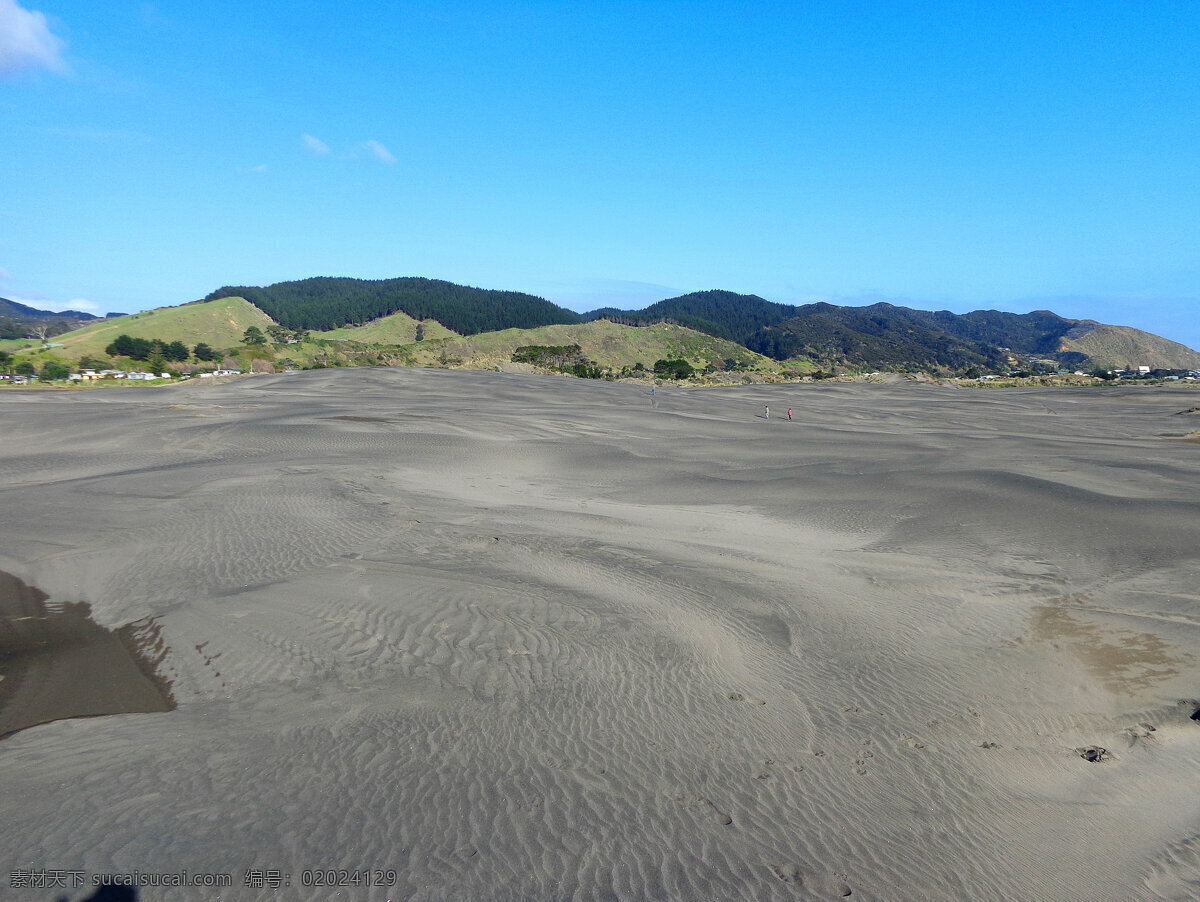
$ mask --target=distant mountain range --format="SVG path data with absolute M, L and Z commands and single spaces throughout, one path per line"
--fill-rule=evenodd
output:
M 71 330 L 101 318 L 88 313 L 72 310 L 57 312 L 38 309 L 6 298 L 0 298 L 0 339 L 18 339 L 27 337 L 35 333 L 51 337 Z M 108 319 L 123 314 L 109 314 Z
M 419 320 L 434 320 L 462 336 L 506 329 L 528 329 L 557 324 L 579 324 L 600 319 L 635 326 L 669 322 L 736 343 L 775 360 L 805 359 L 823 368 L 992 371 L 1044 362 L 1067 368 L 1149 366 L 1167 368 L 1200 368 L 1200 354 L 1184 345 L 1135 329 L 1061 317 L 1047 310 L 1021 314 L 979 310 L 965 314 L 923 311 L 882 303 L 861 308 L 820 303 L 797 306 L 771 302 L 757 296 L 724 291 L 697 292 L 657 302 L 641 310 L 598 309 L 581 315 L 529 294 L 481 289 L 421 278 L 366 280 L 347 278 L 312 278 L 263 286 L 227 286 L 210 293 L 205 300 L 234 296 L 245 298 L 281 325 L 294 329 L 326 330 L 363 324 L 399 312 Z
M 100 318 L 85 312 L 72 310 L 57 312 L 37 309 L 5 298 L 0 298 L 0 317 L 6 318 L 14 322 L 45 322 L 57 320 L 65 320 L 82 322 Z

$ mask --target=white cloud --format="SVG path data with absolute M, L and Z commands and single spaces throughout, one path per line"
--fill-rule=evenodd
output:
M 7 281 L 11 279 L 11 274 L 7 270 L 0 266 L 0 281 Z
M 365 146 L 369 153 L 381 162 L 388 164 L 393 164 L 397 162 L 396 158 L 392 155 L 382 143 L 376 140 L 372 139 L 365 142 Z
M 307 133 L 302 136 L 302 141 L 305 147 L 314 154 L 320 156 L 328 155 L 331 152 L 329 146 L 319 139 Z M 5 0 L 0 0 L 1 3 Z
M 259 164 L 250 168 L 250 172 L 260 173 L 267 172 L 269 167 L 265 164 Z
M 61 72 L 66 70 L 66 65 L 60 56 L 65 43 L 51 32 L 44 14 L 22 8 L 15 0 L 0 0 L 0 73 L 11 73 L 27 69 L 43 68 Z

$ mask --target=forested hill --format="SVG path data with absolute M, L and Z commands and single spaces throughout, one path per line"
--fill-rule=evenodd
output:
M 624 311 L 608 308 L 593 311 L 584 315 L 585 319 L 607 319 L 617 322 L 636 325 L 656 323 L 665 321 L 672 322 L 743 344 L 763 329 L 776 325 L 795 314 L 797 307 L 767 301 L 761 297 L 720 290 L 693 293 L 657 302 L 639 311 Z
M 283 282 L 264 287 L 227 286 L 210 293 L 204 301 L 233 296 L 244 298 L 283 326 L 294 329 L 324 330 L 362 324 L 396 312 L 402 312 L 418 320 L 432 319 L 463 335 L 513 328 L 531 328 L 555 324 L 574 324 L 583 321 L 579 315 L 538 297 L 518 292 L 473 288 L 443 281 L 412 277 L 377 280 L 318 277 L 297 281 Z
M 991 369 L 1004 365 L 1005 355 L 996 345 L 951 332 L 952 323 L 938 321 L 938 315 L 882 303 L 861 308 L 835 306 L 824 302 L 797 307 L 795 315 L 774 326 L 765 328 L 750 339 L 750 345 L 763 354 L 780 359 L 803 356 L 824 366 L 841 365 L 878 369 L 927 368 L 945 368 L 960 370 L 975 367 Z
M 1063 359 L 1084 357 L 1060 352 L 1063 336 L 1080 327 L 1094 324 L 1063 318 L 1044 310 L 1022 315 L 985 310 L 959 315 L 947 311 L 929 312 L 881 303 L 865 307 L 846 307 L 823 303 L 795 306 L 770 302 L 760 297 L 724 291 L 703 291 L 658 302 L 640 311 L 596 310 L 584 316 L 637 324 L 671 321 L 740 343 L 754 351 L 779 360 L 804 356 L 820 363 L 880 367 L 995 367 L 1003 364 L 1006 349 L 1022 354 L 1039 354 Z

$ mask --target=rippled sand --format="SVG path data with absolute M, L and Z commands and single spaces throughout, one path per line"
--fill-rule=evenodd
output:
M 230 873 L 232 889 L 146 889 L 142 899 L 686 900 L 895 899 L 1192 899 L 1200 892 L 1199 671 L 1200 443 L 1195 389 L 961 390 L 929 385 L 788 385 L 688 390 L 493 373 L 360 369 L 241 379 L 231 384 L 70 393 L 0 392 L 0 566 L 54 610 L 85 601 L 96 629 L 153 633 L 150 684 L 169 687 L 175 710 L 68 719 L 22 729 L 0 742 L 0 898 L 53 899 L 63 892 L 10 889 L 5 870 Z M 304 887 L 306 869 L 394 869 L 394 886 Z M 291 887 L 247 888 L 245 872 L 278 871 Z

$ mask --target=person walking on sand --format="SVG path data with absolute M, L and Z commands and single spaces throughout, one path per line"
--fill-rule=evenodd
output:
M 787 417 L 790 422 L 792 419 L 792 410 L 790 407 L 787 412 Z
M 764 419 L 769 419 L 769 406 L 765 406 Z

